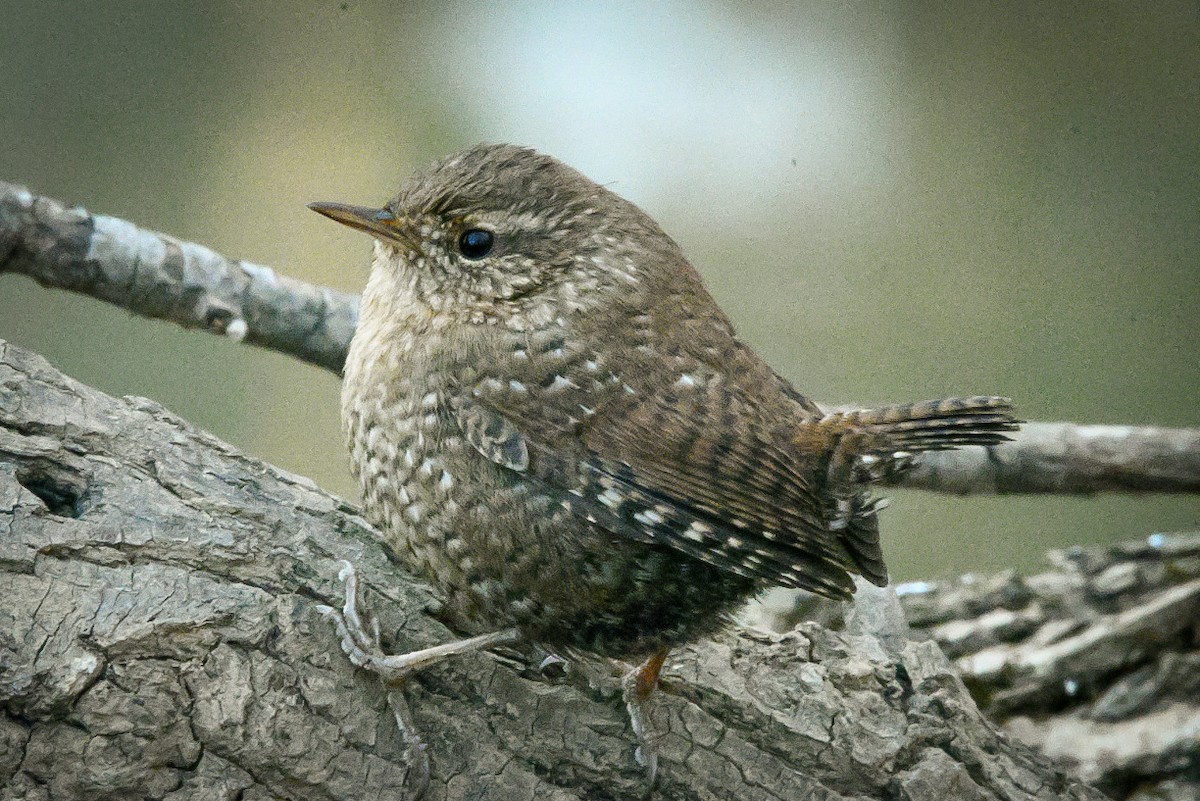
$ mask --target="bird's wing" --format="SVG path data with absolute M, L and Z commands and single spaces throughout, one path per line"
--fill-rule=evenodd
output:
M 465 439 L 487 458 L 553 490 L 567 508 L 603 529 L 640 541 L 664 545 L 739 575 L 843 598 L 854 591 L 850 573 L 861 573 L 880 584 L 886 581 L 874 525 L 854 525 L 854 514 L 820 483 L 833 434 L 779 387 L 755 385 L 752 393 L 738 373 L 690 359 L 666 372 L 658 368 L 658 359 L 643 360 L 632 354 L 606 362 L 593 353 L 565 353 L 561 342 L 547 349 L 523 351 L 521 362 L 509 362 L 505 377 L 483 375 L 459 390 L 454 405 Z

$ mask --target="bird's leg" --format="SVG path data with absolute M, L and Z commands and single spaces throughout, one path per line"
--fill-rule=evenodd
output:
M 419 773 L 411 797 L 418 798 L 429 781 L 429 765 L 425 747 L 414 727 L 410 710 L 400 686 L 410 674 L 451 656 L 467 653 L 517 641 L 521 637 L 516 629 L 509 629 L 427 648 L 405 654 L 387 654 L 382 651 L 378 622 L 365 610 L 360 611 L 357 575 L 352 563 L 343 561 L 339 577 L 345 584 L 345 599 L 341 610 L 323 605 L 317 607 L 318 611 L 333 620 L 341 640 L 341 647 L 351 662 L 378 675 L 388 687 L 388 701 L 400 733 L 409 751 L 409 764 Z
M 669 651 L 668 647 L 662 647 L 636 668 L 626 674 L 622 682 L 624 701 L 638 745 L 635 755 L 636 760 L 647 769 L 651 786 L 655 783 L 657 772 L 657 753 L 654 744 L 648 736 L 649 701 L 656 689 L 659 676 Z

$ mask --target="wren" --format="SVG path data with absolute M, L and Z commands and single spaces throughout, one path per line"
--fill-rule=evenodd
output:
M 353 471 L 361 483 L 365 510 L 408 569 L 430 581 L 445 599 L 443 620 L 471 638 L 411 654 L 386 656 L 358 613 L 352 570 L 345 609 L 331 613 L 352 659 L 394 681 L 444 656 L 520 640 L 645 662 L 626 677 L 626 698 L 644 763 L 655 769 L 641 711 L 670 648 L 718 631 L 744 602 L 768 586 L 797 587 L 839 600 L 852 596 L 854 574 L 880 586 L 888 583 L 870 483 L 922 451 L 999 444 L 1016 425 L 1007 398 L 969 397 L 830 414 L 795 389 L 740 340 L 678 245 L 643 210 L 549 156 L 511 145 L 483 145 L 453 155 L 408 180 L 382 209 L 316 202 L 310 208 L 374 237 L 374 261 L 345 368 L 342 411 Z

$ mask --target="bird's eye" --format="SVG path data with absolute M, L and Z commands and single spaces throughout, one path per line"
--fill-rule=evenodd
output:
M 490 231 L 483 229 L 471 229 L 464 232 L 459 238 L 459 249 L 466 258 L 474 260 L 482 258 L 490 252 L 494 244 L 494 234 Z

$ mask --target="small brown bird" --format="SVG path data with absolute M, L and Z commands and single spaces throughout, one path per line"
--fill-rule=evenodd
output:
M 410 179 L 383 209 L 314 202 L 310 208 L 374 237 L 374 262 L 345 369 L 342 416 L 366 511 L 410 569 L 431 581 L 444 597 L 450 625 L 477 637 L 413 654 L 387 657 L 358 614 L 351 570 L 345 609 L 334 613 L 351 659 L 393 680 L 445 656 L 521 639 L 644 662 L 626 680 L 626 698 L 639 740 L 644 741 L 641 705 L 654 687 L 668 649 L 714 632 L 749 598 L 769 585 L 797 587 L 839 600 L 851 597 L 854 573 L 879 586 L 888 582 L 869 483 L 916 452 L 1001 443 L 1015 426 L 1007 398 L 973 397 L 827 414 L 783 379 L 741 341 L 676 243 L 642 210 L 551 157 L 513 145 L 487 145 L 460 152 Z M 641 753 L 653 772 L 653 757 L 645 741 Z

